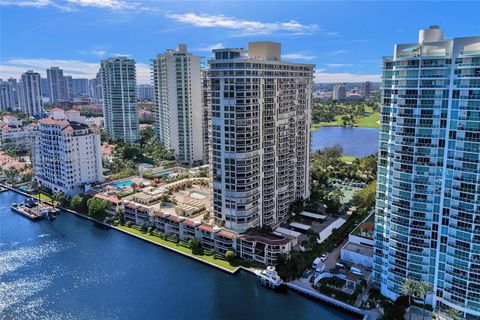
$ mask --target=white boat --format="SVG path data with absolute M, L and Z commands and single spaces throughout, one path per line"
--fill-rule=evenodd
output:
M 260 280 L 260 283 L 266 287 L 276 290 L 281 288 L 283 285 L 283 281 L 279 276 L 276 271 L 274 266 L 269 266 L 264 270 L 259 273 L 258 276 Z

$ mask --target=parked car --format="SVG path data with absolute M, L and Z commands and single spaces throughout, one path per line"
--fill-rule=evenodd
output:
M 322 262 L 325 262 L 328 257 L 328 253 L 323 253 L 320 259 Z
M 342 269 L 346 269 L 346 266 L 343 264 L 339 262 L 337 262 L 336 265 L 337 268 Z
M 350 270 L 353 274 L 360 276 L 363 276 L 363 274 L 361 270 L 355 267 L 351 267 Z

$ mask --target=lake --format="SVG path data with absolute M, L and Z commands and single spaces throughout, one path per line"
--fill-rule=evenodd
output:
M 329 319 L 357 319 L 351 315 L 293 292 L 277 293 L 260 286 L 254 275 L 244 272 L 231 275 L 159 247 L 128 236 L 112 229 L 99 228 L 89 221 L 64 212 L 53 222 L 45 221 L 33 222 L 11 211 L 9 207 L 11 203 L 23 201 L 23 196 L 9 191 L 0 194 L 0 319 L 192 319 Z
M 346 127 L 347 128 L 339 127 L 319 127 L 317 131 L 312 134 L 312 151 L 314 152 L 327 146 L 332 146 L 338 144 L 342 146 L 343 150 L 343 155 L 358 157 L 364 157 L 378 152 L 378 139 L 379 129 L 374 128 Z

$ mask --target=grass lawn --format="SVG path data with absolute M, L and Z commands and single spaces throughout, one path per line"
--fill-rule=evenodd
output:
M 353 163 L 353 161 L 357 158 L 353 156 L 342 156 L 341 155 L 340 160 L 346 163 L 351 163 L 349 164 Z
M 149 235 L 148 233 L 143 233 L 138 230 L 134 228 L 130 228 L 125 226 L 117 226 L 117 228 L 124 230 L 159 244 L 173 249 L 189 255 L 202 260 L 216 265 L 231 271 L 235 270 L 238 266 L 238 264 L 227 262 L 229 261 L 218 259 L 214 259 L 214 257 L 210 255 L 201 255 L 193 254 L 191 249 L 177 244 L 167 240 L 164 240 L 158 237 L 153 235 Z
M 373 111 L 371 107 L 365 107 L 365 111 L 367 115 L 366 116 L 358 117 L 356 120 L 355 127 L 372 128 L 379 128 L 380 113 Z M 326 127 L 343 126 L 342 116 L 344 115 L 339 115 L 335 117 L 336 120 L 332 122 L 328 122 L 312 123 L 311 128 L 312 132 L 317 131 L 319 127 Z
M 53 200 L 50 196 L 42 193 L 33 195 L 36 199 L 40 199 L 39 198 L 42 200 L 52 202 Z

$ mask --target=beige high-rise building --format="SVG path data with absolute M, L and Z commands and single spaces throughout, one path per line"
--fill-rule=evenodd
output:
M 214 50 L 214 59 L 208 61 L 210 67 L 208 75 L 211 89 L 211 136 L 213 187 L 213 210 L 216 221 L 237 232 L 243 233 L 250 228 L 259 227 L 276 227 L 288 218 L 290 204 L 296 200 L 308 197 L 310 192 L 310 129 L 312 102 L 313 65 L 286 62 L 281 60 L 280 44 L 271 42 L 253 42 L 248 44 L 248 50 L 235 48 Z
M 203 159 L 202 126 L 201 80 L 200 69 L 200 57 L 194 56 L 187 51 L 187 45 L 179 44 L 176 50 L 167 50 L 164 54 L 159 54 L 152 62 L 152 72 L 154 84 L 154 128 L 157 139 L 173 152 L 177 161 L 189 164 L 200 163 Z

